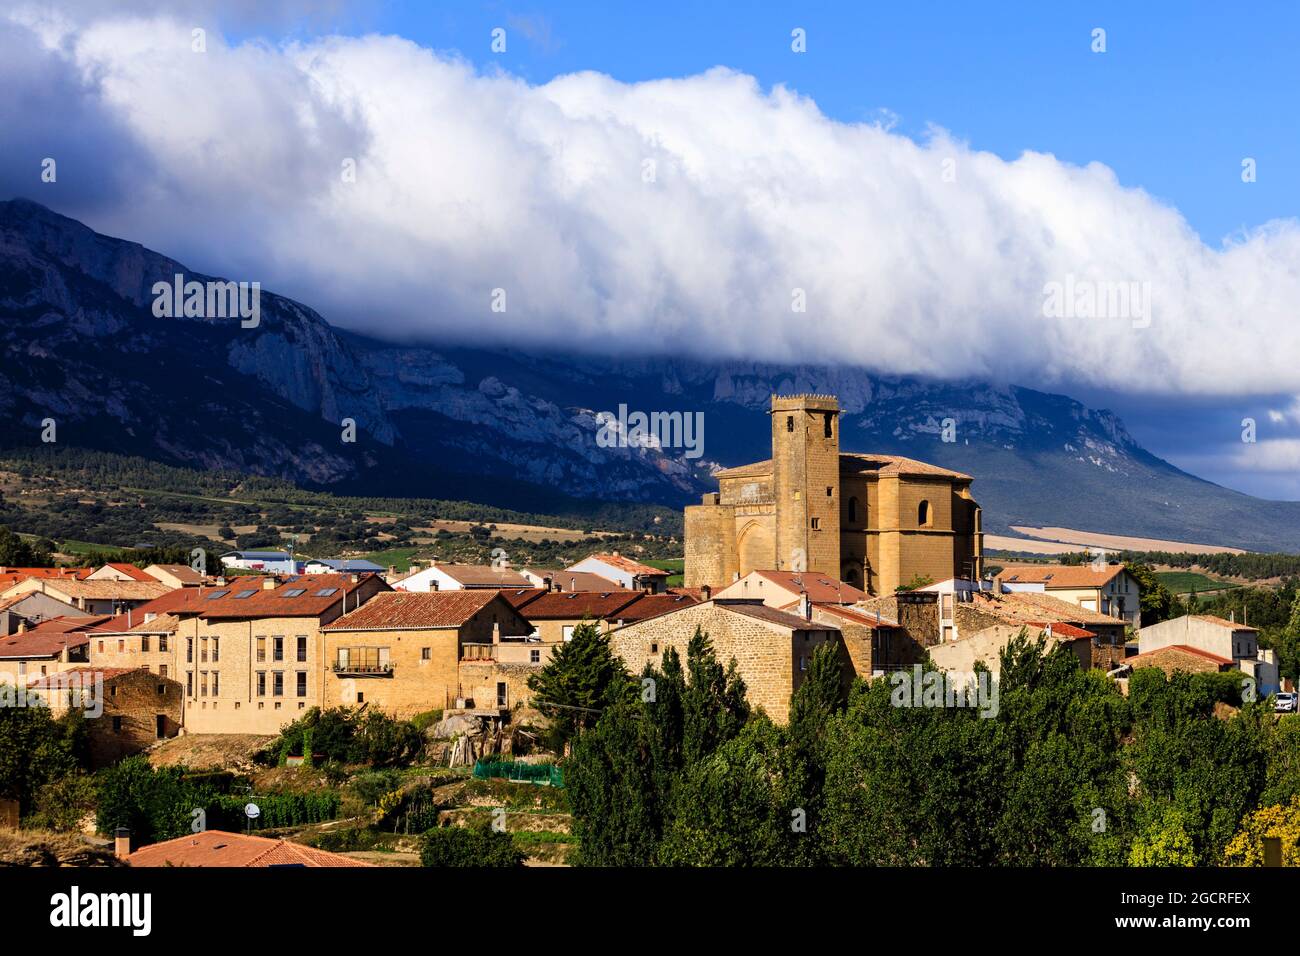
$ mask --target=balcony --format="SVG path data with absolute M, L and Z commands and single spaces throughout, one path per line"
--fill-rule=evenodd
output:
M 495 645 L 491 643 L 472 643 L 466 642 L 461 645 L 460 660 L 483 661 L 492 661 L 496 659 L 495 652 Z
M 376 677 L 392 677 L 394 667 L 389 654 L 389 647 L 371 647 L 347 647 L 339 648 L 336 658 L 332 665 L 333 674 L 343 676 Z
M 333 673 L 342 676 L 392 676 L 395 665 L 391 662 L 355 662 L 335 661 L 332 666 Z

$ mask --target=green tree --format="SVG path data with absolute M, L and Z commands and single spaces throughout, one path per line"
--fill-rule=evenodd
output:
M 551 721 L 557 744 L 565 746 L 574 736 L 595 725 L 603 710 L 626 697 L 631 691 L 631 682 L 623 663 L 612 651 L 609 639 L 594 622 L 585 621 L 575 627 L 571 639 L 557 646 L 552 653 L 550 661 L 536 674 L 529 677 L 528 684 L 534 695 L 533 704 Z
M 22 706 L 16 699 L 16 690 L 4 685 L 0 690 L 0 700 L 10 701 L 0 705 L 0 796 L 19 800 L 20 813 L 32 810 L 36 792 L 51 782 L 74 773 L 87 764 L 86 732 L 81 711 L 71 710 L 59 719 L 53 718 L 50 710 L 43 706 Z

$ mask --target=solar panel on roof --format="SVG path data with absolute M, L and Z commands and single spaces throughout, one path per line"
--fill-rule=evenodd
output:
M 224 590 L 219 590 L 211 592 L 208 594 L 206 599 L 213 600 L 223 597 L 230 593 L 228 589 Z
M 337 592 L 338 588 L 322 588 L 316 592 L 315 596 L 322 597 L 330 596 Z
M 246 599 L 257 593 L 257 591 L 252 589 L 248 590 L 244 590 L 239 592 L 235 595 L 235 599 Z
M 282 592 L 283 596 L 289 598 L 300 596 L 306 593 L 306 588 L 293 588 Z

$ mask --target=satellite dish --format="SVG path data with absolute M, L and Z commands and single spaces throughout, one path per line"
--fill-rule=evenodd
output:
M 252 819 L 256 819 L 260 814 L 260 808 L 255 803 L 249 802 L 244 809 L 246 816 Z

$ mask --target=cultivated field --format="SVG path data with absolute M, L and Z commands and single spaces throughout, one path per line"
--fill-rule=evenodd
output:
M 1207 544 L 1091 532 L 1057 527 L 1039 527 L 1013 526 L 1013 530 L 1027 537 L 985 535 L 985 548 L 1046 554 L 1059 554 L 1079 551 L 1089 547 L 1113 550 L 1187 552 L 1200 554 L 1215 553 L 1245 553 L 1243 549 Z

